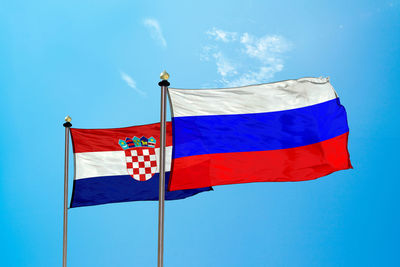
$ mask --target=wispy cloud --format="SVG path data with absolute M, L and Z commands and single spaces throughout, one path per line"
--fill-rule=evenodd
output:
M 247 33 L 244 33 L 240 39 L 240 43 L 244 45 L 246 54 L 252 57 L 256 58 L 260 60 L 269 60 L 276 57 L 277 55 L 287 51 L 289 48 L 289 44 L 283 37 L 276 35 L 267 35 L 263 37 L 258 38 Z
M 143 91 L 137 88 L 136 83 L 131 76 L 130 76 L 124 72 L 121 71 L 120 73 L 122 80 L 124 80 L 127 84 L 128 86 L 132 88 L 138 93 L 143 96 L 146 96 L 146 93 Z
M 237 72 L 233 63 L 228 60 L 230 59 L 225 58 L 223 54 L 220 52 L 213 54 L 214 59 L 216 60 L 217 70 L 219 74 L 223 77 L 225 77 L 228 75 L 232 75 L 237 73 Z
M 207 35 L 214 37 L 212 43 L 204 46 L 200 58 L 203 61 L 214 61 L 216 66 L 217 72 L 222 78 L 218 81 L 221 85 L 230 87 L 267 82 L 269 79 L 273 78 L 276 73 L 282 71 L 284 67 L 284 53 L 290 50 L 292 45 L 283 36 L 275 35 L 266 35 L 259 37 L 250 34 L 246 32 L 242 33 L 236 32 L 229 32 L 214 28 L 206 32 Z
M 224 77 L 221 81 L 227 86 L 230 87 L 234 87 L 247 85 L 263 83 L 272 78 L 275 74 L 283 69 L 283 65 L 276 65 L 274 66 L 261 66 L 258 70 L 254 71 L 249 71 L 243 74 L 237 78 L 228 80 Z
M 167 43 L 163 35 L 159 22 L 155 19 L 151 18 L 148 18 L 144 20 L 143 23 L 149 30 L 152 38 L 158 42 L 163 48 L 167 47 Z
M 221 30 L 214 27 L 214 28 L 206 32 L 206 34 L 210 36 L 215 38 L 215 40 L 219 41 L 228 42 L 235 41 L 237 38 L 237 33 L 235 32 L 230 32 Z

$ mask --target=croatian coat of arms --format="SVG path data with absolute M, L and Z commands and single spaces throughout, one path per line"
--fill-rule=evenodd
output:
M 141 181 L 146 181 L 153 177 L 156 171 L 157 167 L 157 163 L 155 149 L 156 140 L 152 137 L 148 138 L 144 137 L 139 138 L 135 136 L 132 139 L 128 137 L 124 140 L 119 140 L 119 145 L 124 149 L 127 171 L 130 176 L 136 180 Z

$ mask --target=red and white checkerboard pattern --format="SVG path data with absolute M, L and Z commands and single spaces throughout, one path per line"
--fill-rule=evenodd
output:
M 155 174 L 157 167 L 157 162 L 156 158 L 155 149 L 150 147 L 138 147 L 134 148 L 125 150 L 125 155 L 126 163 L 128 174 L 132 176 L 136 180 L 140 181 L 144 181 L 148 180 Z

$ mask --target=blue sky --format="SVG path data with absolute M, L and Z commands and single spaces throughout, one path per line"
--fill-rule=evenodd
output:
M 398 163 L 399 99 L 398 78 L 400 74 L 400 1 L 395 1 L 173 1 L 72 1 L 3 1 L 0 10 L 1 165 L 0 170 L 0 253 L 2 266 L 61 266 L 62 234 L 64 116 L 71 115 L 74 128 L 110 128 L 157 122 L 159 118 L 159 73 L 165 68 L 171 75 L 171 86 L 181 88 L 221 87 L 251 83 L 268 82 L 310 76 L 329 76 L 348 113 L 350 132 L 349 148 L 354 169 L 333 174 L 318 180 L 295 183 L 259 183 L 216 187 L 214 192 L 206 193 L 184 200 L 166 203 L 165 240 L 165 266 L 398 266 L 400 232 Z M 68 266 L 155 266 L 157 249 L 157 202 L 132 202 L 69 210 Z

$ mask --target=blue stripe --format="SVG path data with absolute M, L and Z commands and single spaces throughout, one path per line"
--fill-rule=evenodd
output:
M 99 177 L 74 180 L 73 192 L 71 202 L 71 208 L 111 203 L 133 201 L 139 201 L 158 200 L 159 174 L 157 173 L 150 179 L 146 181 L 139 181 L 135 180 L 129 175 Z M 206 188 L 192 189 L 186 190 L 170 191 L 165 191 L 165 200 L 172 200 L 183 199 L 197 194 L 201 192 L 212 190 L 211 186 Z M 169 172 L 166 172 L 166 190 L 169 180 Z
M 173 118 L 173 129 L 174 147 L 173 158 L 179 158 L 187 156 L 220 153 L 239 152 L 262 151 L 292 148 L 312 144 L 333 138 L 349 131 L 347 121 L 345 108 L 341 105 L 339 99 L 336 99 L 303 108 L 274 112 L 250 114 L 228 115 L 215 115 L 180 117 Z

